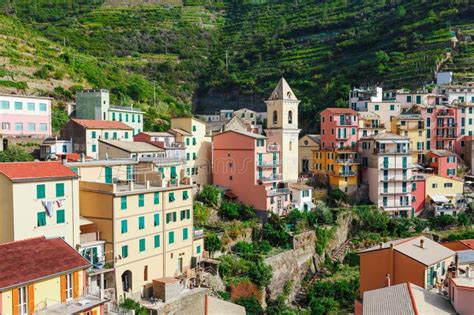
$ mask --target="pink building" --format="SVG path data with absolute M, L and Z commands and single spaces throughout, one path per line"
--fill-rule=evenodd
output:
M 236 196 L 238 201 L 247 204 L 252 205 L 256 210 L 263 211 L 271 211 L 281 215 L 285 213 L 290 203 L 290 191 L 287 186 L 287 183 L 282 183 L 281 166 L 281 162 L 279 159 L 279 154 L 280 146 L 276 144 L 268 144 L 266 137 L 251 132 L 230 130 L 213 136 L 213 183 L 218 186 L 224 187 Z
M 413 178 L 411 185 L 412 185 L 412 193 L 411 191 L 412 199 L 412 207 L 414 211 L 414 215 L 416 216 L 420 214 L 424 209 L 425 208 L 426 194 L 426 177 L 423 175 L 414 175 Z
M 51 135 L 51 98 L 42 97 L 4 94 L 0 94 L 0 135 L 11 136 L 28 136 L 45 138 Z
M 351 148 L 353 150 L 357 150 L 358 128 L 359 130 L 358 113 L 352 109 L 346 108 L 328 108 L 320 113 L 321 121 L 321 149 Z
M 462 137 L 461 132 L 461 109 L 456 107 L 436 106 L 426 106 L 421 109 L 422 116 L 425 120 L 425 124 L 427 131 L 427 137 L 426 150 L 440 150 L 444 149 L 453 151 L 458 154 L 462 153 L 461 141 Z
M 468 266 L 464 268 L 464 275 L 456 275 L 449 279 L 449 295 L 451 303 L 458 314 L 474 314 L 474 278 L 472 274 L 471 268 Z
M 434 150 L 428 153 L 428 159 L 429 167 L 433 169 L 435 174 L 444 177 L 454 177 L 457 175 L 458 159 L 456 154 L 450 151 L 446 150 Z

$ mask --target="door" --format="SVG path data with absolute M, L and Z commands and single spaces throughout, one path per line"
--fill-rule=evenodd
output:
M 430 267 L 428 271 L 428 287 L 431 288 L 434 286 L 434 267 Z
M 303 159 L 302 162 L 302 172 L 304 173 L 308 173 L 309 171 L 309 160 L 307 159 Z
M 111 184 L 112 182 L 112 169 L 109 167 L 105 167 L 105 181 L 107 184 Z
M 182 273 L 183 271 L 183 258 L 178 258 L 178 269 L 179 273 Z

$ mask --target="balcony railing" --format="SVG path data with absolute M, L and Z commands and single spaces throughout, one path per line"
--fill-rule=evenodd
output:
M 375 153 L 373 154 L 411 154 L 412 152 L 412 150 L 410 149 L 394 150 L 396 149 L 384 149 L 374 148 L 373 152 Z
M 330 175 L 335 176 L 346 177 L 357 176 L 357 172 L 352 171 L 340 172 L 330 171 L 332 172 L 329 172 Z
M 356 158 L 351 158 L 353 159 L 336 159 L 336 163 L 341 164 L 358 164 L 360 163 L 360 159 Z
M 411 193 L 411 189 L 408 189 L 408 186 L 406 189 L 400 188 L 395 188 L 395 190 L 392 186 L 392 188 L 388 188 L 387 190 L 383 189 L 380 191 L 381 194 L 386 195 L 395 194 L 400 195 L 407 194 Z
M 274 144 L 272 145 L 268 145 L 267 148 L 267 152 L 279 152 L 280 150 L 280 149 L 279 145 Z
M 272 197 L 272 196 L 281 195 L 285 195 L 290 193 L 290 190 L 287 188 L 282 188 L 278 189 L 274 189 L 270 190 L 267 192 L 267 196 Z
M 388 164 L 383 163 L 381 164 L 380 165 L 380 169 L 408 169 L 413 168 L 413 165 L 411 164 L 405 164 L 401 163 L 393 164 L 394 163 Z
M 448 111 L 442 110 L 444 111 L 438 111 L 437 116 L 440 117 L 454 117 L 454 113 L 452 113 Z
M 262 168 L 272 168 L 277 167 L 281 164 L 280 163 L 279 161 L 270 161 L 266 162 L 259 162 L 257 165 L 257 167 Z
M 381 179 L 381 181 L 387 181 L 391 182 L 396 181 L 405 181 L 412 180 L 414 176 L 408 177 L 408 175 L 402 176 L 404 175 L 399 176 L 393 175 L 390 176 L 383 176 Z
M 277 181 L 282 179 L 282 176 L 280 175 L 273 175 L 268 177 L 264 176 L 259 179 L 260 180 L 263 182 L 268 182 Z
M 193 233 L 193 237 L 195 238 L 199 238 L 204 237 L 204 230 L 202 229 L 195 229 Z

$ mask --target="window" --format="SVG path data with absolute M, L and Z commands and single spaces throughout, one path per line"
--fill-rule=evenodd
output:
M 1 109 L 10 109 L 10 105 L 9 101 L 1 101 Z
M 135 115 L 133 114 L 131 115 L 132 121 L 133 122 L 135 122 Z
M 122 220 L 121 221 L 121 233 L 123 234 L 128 232 L 128 224 L 126 219 Z
M 444 183 L 444 188 L 449 188 L 453 187 L 453 184 L 451 183 Z
M 292 124 L 293 117 L 292 116 L 292 111 L 289 111 L 288 114 L 288 124 Z
M 201 245 L 198 245 L 196 248 L 196 253 L 199 254 L 201 253 Z
M 35 104 L 33 103 L 27 103 L 27 107 L 28 111 L 35 111 Z
M 187 240 L 188 238 L 188 228 L 184 228 L 183 231 L 183 240 Z
M 186 146 L 189 146 L 190 144 L 190 138 L 186 138 Z
M 193 153 L 193 160 L 196 160 L 197 158 L 197 153 Z
M 192 129 L 193 132 L 197 130 L 196 126 L 194 125 L 193 124 Z
M 432 186 L 432 188 L 437 188 L 437 184 L 435 183 L 433 183 Z
M 97 136 L 96 131 L 92 131 L 91 135 L 92 137 L 92 139 L 96 139 Z
M 44 103 L 40 103 L 39 106 L 40 111 L 44 111 L 43 112 L 47 111 L 47 105 Z
M 66 300 L 69 300 L 73 298 L 73 274 L 71 273 L 66 275 Z
M 123 245 L 121 249 L 122 255 L 121 253 L 122 258 L 124 258 L 128 257 L 128 245 Z
M 42 132 L 46 132 L 47 130 L 47 124 L 45 123 L 40 123 L 39 128 L 40 126 L 40 131 Z
M 145 218 L 144 216 L 140 216 L 138 219 L 138 226 L 139 230 L 141 230 L 145 228 Z
M 18 131 L 23 131 L 23 123 L 15 123 L 15 130 Z
M 395 105 L 391 104 L 390 107 L 390 111 L 394 111 L 395 109 Z
M 156 192 L 154 194 L 154 202 L 155 206 L 157 204 L 159 204 L 159 194 L 160 193 Z
M 154 216 L 154 224 L 155 228 L 157 226 L 159 226 L 160 222 L 159 213 L 155 213 Z
M 274 125 L 278 123 L 278 115 L 277 111 L 273 111 L 273 123 Z
M 174 202 L 175 201 L 175 197 L 173 192 L 172 192 L 170 193 L 169 194 L 169 202 Z
M 28 131 L 32 131 L 34 132 L 36 128 L 36 127 L 35 123 L 28 123 Z
M 65 195 L 64 190 L 64 183 L 57 183 L 56 186 L 56 197 L 63 197 Z
M 190 153 L 186 153 L 186 160 L 189 161 L 190 159 Z
M 121 199 L 121 210 L 123 210 L 127 209 L 127 196 L 122 196 Z
M 196 138 L 192 138 L 192 144 L 195 145 L 197 144 L 197 142 Z
M 15 111 L 16 110 L 22 110 L 23 108 L 23 103 L 21 102 L 14 102 Z
M 138 206 L 140 207 L 144 207 L 144 194 L 139 194 L 138 199 Z
M 145 243 L 145 239 L 140 239 L 139 242 L 139 251 L 141 252 L 145 251 L 146 248 Z
M 180 220 L 184 220 L 186 217 L 186 210 L 181 210 L 180 213 Z
M 406 98 L 406 102 L 408 103 L 412 102 L 412 96 L 408 95 Z
M 116 119 L 116 113 L 114 112 L 112 112 L 112 120 L 115 121 Z
M 113 139 L 116 140 L 117 140 L 117 132 L 113 132 Z
M 105 132 L 104 134 L 104 138 L 107 139 L 108 139 L 109 136 L 108 132 Z
M 128 122 L 129 120 L 129 116 L 127 113 L 125 116 L 125 121 Z
M 141 121 L 141 115 L 137 115 L 138 123 L 142 122 Z
M 379 110 L 379 105 L 374 105 L 374 110 L 377 111 Z
M 128 139 L 129 136 L 127 131 L 126 133 L 125 131 L 124 135 L 125 139 Z
M 40 212 L 38 212 L 37 215 L 37 225 L 38 227 L 43 226 L 47 225 L 46 224 L 46 212 L 44 211 Z
M 59 224 L 65 223 L 65 210 L 64 210 L 60 209 L 62 210 L 57 210 L 56 213 L 56 223 Z
M 167 243 L 172 244 L 174 243 L 174 231 L 170 231 L 168 234 L 168 240 L 169 242 Z
M 417 95 L 416 98 L 416 102 L 417 104 L 421 104 L 421 96 Z
M 97 148 L 95 144 L 93 144 L 92 147 L 92 151 L 94 154 L 97 150 Z
M 10 130 L 10 123 L 6 122 L 2 122 L 2 130 Z
M 155 235 L 154 238 L 154 248 L 159 248 L 160 246 L 160 235 Z
M 17 314 L 20 315 L 27 315 L 28 313 L 28 302 L 27 291 L 28 291 L 26 286 L 16 289 L 18 290 L 18 310 Z
M 122 113 L 119 113 L 119 121 L 122 122 Z
M 189 198 L 188 193 L 188 191 L 184 191 L 183 190 L 182 195 L 183 200 L 187 200 Z
M 40 199 L 45 198 L 45 184 L 40 184 L 36 186 L 37 194 L 37 199 Z

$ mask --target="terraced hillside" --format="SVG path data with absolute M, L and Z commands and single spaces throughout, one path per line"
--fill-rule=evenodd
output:
M 454 72 L 454 80 L 459 83 L 467 81 L 474 81 L 474 24 L 473 24 L 466 21 L 454 27 L 457 33 L 458 42 L 457 46 L 452 55 L 443 66 L 442 69 L 446 71 L 450 71 Z

